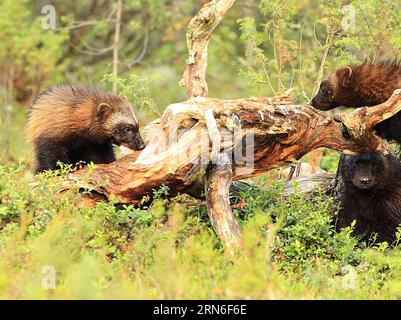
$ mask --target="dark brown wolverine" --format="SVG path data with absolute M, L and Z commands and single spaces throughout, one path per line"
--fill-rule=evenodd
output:
M 337 220 L 337 230 L 350 225 L 354 220 L 356 221 L 354 233 L 362 238 L 362 240 L 368 241 L 373 233 L 377 233 L 377 241 L 387 241 L 390 245 L 395 239 L 396 228 L 401 224 L 401 163 L 396 157 L 390 154 L 386 155 L 379 152 L 372 152 L 355 155 L 357 156 L 346 155 L 342 157 L 339 166 L 339 173 L 344 183 L 344 188 Z
M 112 144 L 124 145 L 131 149 L 140 150 L 144 148 L 144 143 L 139 133 L 138 122 L 132 106 L 126 98 L 108 93 L 95 88 L 76 86 L 60 85 L 46 90 L 39 94 L 32 106 L 29 115 L 27 129 L 28 139 L 34 150 L 36 163 L 35 172 L 41 172 L 49 169 L 53 170 L 57 169 L 57 162 L 60 161 L 67 164 L 75 164 L 81 161 L 99 163 L 109 163 L 115 160 L 115 156 Z
M 399 62 L 387 62 L 371 63 L 367 62 L 359 65 L 353 65 L 343 68 L 337 70 L 321 82 L 319 91 L 315 97 L 311 100 L 311 105 L 320 110 L 329 110 L 339 106 L 350 107 L 355 108 L 365 106 L 373 106 L 384 102 L 389 99 L 395 90 L 401 88 L 401 66 Z M 394 116 L 378 124 L 375 128 L 380 136 L 388 140 L 395 140 L 401 144 L 401 112 Z

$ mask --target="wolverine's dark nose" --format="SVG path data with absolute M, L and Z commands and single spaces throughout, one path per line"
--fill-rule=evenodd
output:
M 361 184 L 365 186 L 369 186 L 371 184 L 372 180 L 368 177 L 364 177 L 360 178 L 360 180 Z
M 145 147 L 146 146 L 139 132 L 137 132 L 133 138 L 133 149 L 137 151 L 143 150 Z
M 135 145 L 136 143 L 136 147 L 135 149 L 139 151 L 144 149 L 145 148 L 145 144 L 141 136 L 138 134 L 136 138 Z
M 139 150 L 143 150 L 145 147 L 145 145 L 143 141 L 141 140 L 138 145 L 137 149 Z

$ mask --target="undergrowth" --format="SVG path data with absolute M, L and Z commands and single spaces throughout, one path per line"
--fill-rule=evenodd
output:
M 141 208 L 109 202 L 100 203 L 94 208 L 83 208 L 81 195 L 75 189 L 61 194 L 64 171 L 33 176 L 23 165 L 0 166 L 0 298 L 39 299 L 216 299 L 296 299 L 401 298 L 401 252 L 397 246 L 391 249 L 382 244 L 374 244 L 367 248 L 359 244 L 351 234 L 351 227 L 336 234 L 331 213 L 334 203 L 320 194 L 312 202 L 297 193 L 286 199 L 282 195 L 282 186 L 278 183 L 257 195 L 251 191 L 243 191 L 244 206 L 234 210 L 243 231 L 243 251 L 233 257 L 226 253 L 212 229 L 202 202 L 186 202 L 185 197 L 165 200 L 166 189 L 154 193 L 156 198 L 149 207 Z

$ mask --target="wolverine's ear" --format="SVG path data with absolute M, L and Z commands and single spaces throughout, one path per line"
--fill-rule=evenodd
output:
M 352 68 L 348 66 L 349 67 L 342 68 L 337 70 L 336 72 L 337 78 L 343 86 L 346 86 L 350 84 L 352 75 Z
M 106 103 L 102 103 L 98 105 L 97 110 L 97 116 L 98 120 L 102 122 L 112 113 L 112 109 L 110 105 Z

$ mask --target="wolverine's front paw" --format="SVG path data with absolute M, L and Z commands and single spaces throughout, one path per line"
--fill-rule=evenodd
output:
M 87 162 L 86 162 L 82 160 L 81 160 L 74 164 L 75 165 L 71 168 L 71 172 L 74 172 L 84 168 L 86 165 L 87 167 Z

